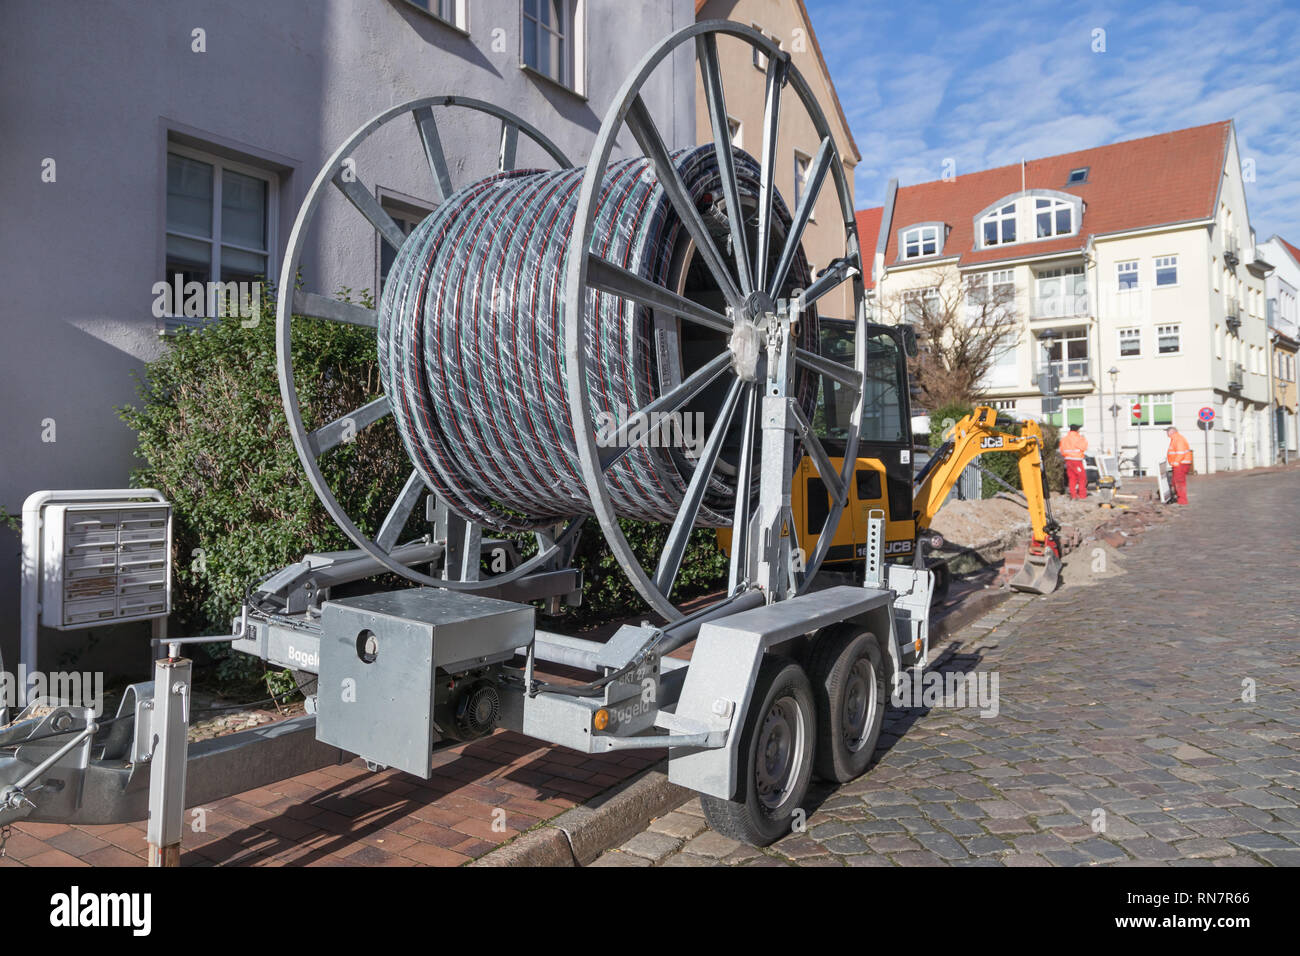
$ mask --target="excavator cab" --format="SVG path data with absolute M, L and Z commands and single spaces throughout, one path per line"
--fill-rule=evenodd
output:
M 907 371 L 908 327 L 868 324 L 866 391 L 854 479 L 850 482 L 849 499 L 824 562 L 828 566 L 859 561 L 865 556 L 866 521 L 874 511 L 885 515 L 885 555 L 887 559 L 911 559 L 915 546 L 916 529 L 912 498 L 913 470 L 909 379 Z M 828 376 L 822 376 L 814 425 L 834 468 L 841 468 L 853 402 L 848 390 Z M 830 496 L 810 457 L 799 462 L 792 503 L 803 538 L 799 546 L 811 554 L 830 511 Z M 821 318 L 821 355 L 852 366 L 854 355 L 854 323 L 845 320 Z

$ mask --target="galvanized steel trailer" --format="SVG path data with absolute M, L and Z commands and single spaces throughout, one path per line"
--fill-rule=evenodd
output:
M 847 499 L 864 408 L 867 318 L 851 194 L 824 112 L 786 53 L 757 30 L 724 20 L 688 26 L 654 46 L 615 95 L 581 175 L 538 128 L 494 104 L 447 95 L 393 106 L 360 128 L 328 160 L 307 194 L 289 242 L 278 293 L 280 389 L 295 445 L 312 486 L 355 550 L 307 557 L 262 582 L 233 624 L 231 647 L 318 678 L 304 717 L 187 747 L 189 668 L 176 641 L 151 682 L 132 686 L 113 721 L 99 723 L 87 709 L 35 701 L 0 737 L 0 824 L 18 818 L 87 824 L 147 818 L 160 858 L 180 841 L 180 809 L 358 754 L 369 764 L 429 777 L 434 749 L 506 728 L 586 753 L 667 747 L 670 779 L 699 792 L 713 827 L 750 843 L 766 845 L 790 830 L 814 774 L 843 782 L 867 770 L 893 682 L 925 660 L 931 572 L 883 563 L 878 518 L 862 583 L 818 588 L 817 574 Z M 526 315 L 513 299 L 500 337 L 521 333 L 520 321 L 554 333 L 551 379 L 502 381 L 497 390 L 535 392 L 539 406 L 508 408 L 568 423 L 555 446 L 536 451 L 542 486 L 520 487 L 539 515 L 480 482 L 522 482 L 502 447 L 468 444 L 438 460 L 437 454 L 475 432 L 473 382 L 462 386 L 466 404 L 450 408 L 429 391 L 443 366 L 420 350 L 425 324 L 447 320 L 422 297 L 440 269 L 477 267 L 476 251 L 449 265 L 433 225 L 405 236 L 374 197 L 349 158 L 378 128 L 407 116 L 424 152 L 447 223 L 459 211 L 492 222 L 476 204 L 513 193 L 536 210 L 561 188 L 573 216 L 537 241 L 563 244 L 564 259 L 518 265 L 526 280 L 564 293 Z M 295 384 L 290 333 L 301 317 L 375 328 L 393 392 L 309 431 Z M 308 291 L 297 279 L 319 206 L 337 189 L 398 253 L 384 299 L 375 310 Z M 581 598 L 582 578 L 572 565 L 579 527 L 593 513 L 628 579 L 666 623 L 624 626 L 605 644 L 552 633 L 537 628 L 535 600 L 552 612 Z M 373 538 L 345 512 L 319 464 L 323 456 L 393 411 L 415 467 Z M 713 136 L 709 151 L 672 156 L 640 94 L 657 68 L 685 43 L 696 49 Z M 716 42 L 725 36 L 749 45 L 766 59 L 766 103 L 760 162 L 732 150 Z M 458 191 L 442 153 L 439 119 L 450 109 L 487 114 L 502 124 L 497 180 Z M 733 527 L 726 596 L 688 614 L 671 599 L 689 534 L 700 523 Z M 598 428 L 607 381 L 638 372 L 600 332 L 612 322 L 645 323 L 659 372 L 648 398 L 609 436 Z M 781 200 L 774 179 L 782 103 L 792 93 L 818 136 L 805 187 L 792 213 Z M 644 241 L 608 212 L 613 181 L 671 226 L 663 248 L 651 248 L 666 275 L 605 258 L 604 249 Z M 831 499 L 816 552 L 800 555 L 790 485 L 799 446 L 815 460 Z M 654 417 L 703 405 L 713 418 L 698 456 L 651 458 L 636 442 Z M 815 302 L 848 282 L 858 331 L 852 367 L 826 359 L 815 348 Z M 813 204 L 829 178 L 846 231 L 844 252 L 812 281 L 800 246 Z M 854 410 L 837 473 L 811 424 L 808 382 L 839 390 Z M 670 529 L 654 568 L 643 567 L 618 522 L 645 509 L 662 509 Z M 413 588 L 342 596 L 337 592 L 385 570 L 407 577 Z M 558 167 L 555 173 L 513 173 L 521 135 Z M 540 678 L 547 664 L 578 668 L 591 678 L 581 685 Z M 626 129 L 645 159 L 611 163 L 616 140 Z M 628 491 L 639 477 L 672 477 L 661 493 L 638 499 Z M 584 488 L 585 506 L 557 516 L 553 498 Z M 536 553 L 524 558 L 507 530 L 532 529 Z M 505 553 L 510 569 L 484 575 L 483 556 Z M 455 322 L 502 321 L 499 312 L 462 311 Z M 439 415 L 452 415 L 459 437 L 439 433 Z M 509 370 L 464 366 L 486 382 Z M 472 294 L 444 308 L 479 310 Z M 422 500 L 427 527 L 410 537 Z M 694 640 L 689 661 L 669 656 Z

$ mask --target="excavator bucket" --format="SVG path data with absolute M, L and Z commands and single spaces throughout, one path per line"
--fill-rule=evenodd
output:
M 1059 581 L 1061 566 L 1060 559 L 1051 548 L 1044 548 L 1039 554 L 1030 549 L 1026 554 L 1025 560 L 1021 569 L 1010 582 L 1010 587 L 1019 591 L 1037 594 L 1051 594 L 1055 589 Z

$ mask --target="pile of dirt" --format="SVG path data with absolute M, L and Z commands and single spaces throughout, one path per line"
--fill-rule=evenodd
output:
M 957 548 L 979 547 L 1014 530 L 1028 531 L 1030 525 L 1028 511 L 1023 505 L 1003 496 L 981 500 L 961 500 L 951 499 L 942 506 L 931 525 L 932 530 L 942 535 L 949 544 Z
M 1107 578 L 1115 577 L 1124 573 L 1123 564 L 1116 549 L 1104 543 L 1093 540 L 1089 540 L 1080 548 L 1063 558 L 1060 578 L 1062 587 L 1066 588 L 1091 586 Z

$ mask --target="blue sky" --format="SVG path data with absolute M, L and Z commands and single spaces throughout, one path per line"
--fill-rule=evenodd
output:
M 1246 184 L 1251 221 L 1261 242 L 1275 232 L 1300 245 L 1300 4 L 1293 0 L 1219 0 L 1213 3 L 1078 3 L 1055 0 L 1021 3 L 965 2 L 879 2 L 875 0 L 805 0 L 849 123 L 863 157 L 856 174 L 855 193 L 859 209 L 880 204 L 891 175 L 905 185 L 941 178 L 945 157 L 955 159 L 957 174 L 1221 120 L 1234 119 L 1242 160 L 1254 159 L 1255 182 Z M 1094 52 L 1094 30 L 1104 30 L 1105 52 Z

